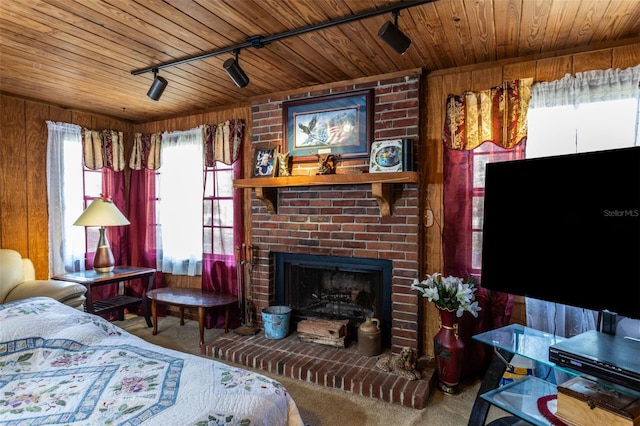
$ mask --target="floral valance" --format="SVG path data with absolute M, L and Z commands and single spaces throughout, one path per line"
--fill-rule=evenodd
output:
M 243 120 L 236 119 L 227 121 L 216 125 L 204 125 L 205 136 L 204 153 L 205 164 L 208 168 L 214 166 L 217 161 L 221 162 L 227 165 L 230 165 L 237 160 L 240 152 L 240 148 L 244 130 L 244 124 Z
M 473 150 L 485 142 L 491 142 L 505 149 L 511 149 L 527 138 L 527 112 L 529 107 L 532 78 L 507 82 L 487 90 L 479 91 L 467 91 L 460 95 L 448 95 L 446 103 L 446 112 L 443 143 L 447 148 L 459 150 Z
M 117 172 L 124 170 L 125 163 L 124 156 L 123 133 L 115 130 L 107 130 L 97 131 L 83 128 L 82 133 L 83 159 L 84 165 L 89 169 L 95 170 L 107 168 Z
M 244 131 L 244 120 L 236 119 L 217 124 L 201 126 L 203 134 L 203 154 L 206 167 L 213 167 L 217 161 L 229 165 L 233 164 L 239 158 L 241 143 Z M 140 170 L 146 168 L 154 171 L 161 167 L 161 155 L 162 133 L 135 133 L 134 142 L 129 164 L 130 168 L 134 170 Z
M 130 155 L 129 165 L 132 170 L 141 170 L 143 169 L 156 170 L 160 168 L 162 134 L 158 133 L 136 133 L 134 136 L 134 141 L 131 156 Z

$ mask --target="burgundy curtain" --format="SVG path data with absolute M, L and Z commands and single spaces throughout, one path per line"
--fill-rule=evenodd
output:
M 129 164 L 131 169 L 129 200 L 129 235 L 130 265 L 141 267 L 156 268 L 157 249 L 156 244 L 156 201 L 155 172 L 160 166 L 159 157 L 161 134 L 144 133 L 135 135 L 134 145 Z M 129 281 L 130 295 L 143 298 L 146 294 L 148 281 L 138 279 Z M 154 288 L 163 288 L 163 274 L 157 270 L 154 279 Z M 163 316 L 165 312 L 165 306 L 161 304 L 158 307 L 158 315 Z M 142 307 L 138 306 L 138 315 L 142 315 Z
M 241 177 L 241 162 L 237 161 L 240 154 L 240 148 L 244 130 L 244 120 L 230 120 L 219 124 L 205 126 L 205 168 L 215 167 L 218 162 L 233 166 L 233 180 Z M 202 289 L 238 295 L 238 270 L 235 257 L 231 254 L 209 253 L 203 253 L 202 282 Z M 233 241 L 226 244 L 232 244 L 231 250 L 224 250 L 228 253 L 235 253 L 234 247 L 240 246 L 243 241 L 242 197 L 243 191 L 239 189 L 233 189 L 234 216 Z M 213 308 L 207 310 L 205 326 L 209 328 L 224 328 L 224 308 Z M 239 305 L 229 306 L 229 327 L 234 328 L 240 326 L 240 319 Z M 205 179 L 209 176 L 205 172 Z
M 203 253 L 202 284 L 202 288 L 206 290 L 227 293 L 238 296 L 238 275 L 239 271 L 234 256 L 214 253 Z M 207 310 L 205 326 L 208 328 L 224 328 L 224 308 L 213 308 Z M 242 213 L 242 209 L 238 207 L 234 209 L 234 222 L 233 239 L 233 247 L 237 247 L 241 245 L 243 240 Z M 239 320 L 240 316 L 239 305 L 229 306 L 229 328 L 235 328 L 241 325 Z M 242 206 L 242 189 L 233 189 L 233 200 L 234 206 Z M 233 165 L 233 171 L 234 179 L 241 178 L 241 169 L 240 162 L 236 161 Z
M 480 92 L 466 92 L 461 95 L 448 95 L 444 135 L 444 156 L 443 160 L 444 180 L 443 194 L 444 212 L 443 240 L 444 274 L 465 278 L 477 275 L 478 270 L 472 268 L 473 242 L 472 222 L 473 211 L 474 167 L 484 167 L 485 162 L 474 163 L 475 150 L 480 151 L 488 162 L 496 161 L 497 155 L 501 161 L 523 158 L 527 131 L 526 118 L 530 97 L 531 79 L 511 82 Z M 462 317 L 461 332 L 465 345 L 463 377 L 475 374 L 483 374 L 491 360 L 491 348 L 472 339 L 474 334 L 507 325 L 510 320 L 513 303 L 513 295 L 485 290 L 479 282 L 476 297 L 482 309 L 477 318 L 467 315 Z
M 444 148 L 444 219 L 443 238 L 444 274 L 460 277 L 467 277 L 475 275 L 472 266 L 472 193 L 470 189 L 473 181 L 473 151 L 460 151 Z M 480 282 L 475 295 L 482 309 L 476 319 L 470 315 L 463 315 L 460 332 L 465 343 L 465 353 L 462 376 L 465 377 L 476 374 L 483 374 L 491 361 L 492 349 L 486 345 L 473 340 L 472 336 L 481 332 L 501 327 L 509 323 L 513 306 L 513 296 L 505 293 L 490 291 L 482 287 Z M 523 158 L 524 144 L 522 143 L 509 151 L 493 145 L 484 148 L 494 152 L 488 156 L 501 152 L 500 160 Z

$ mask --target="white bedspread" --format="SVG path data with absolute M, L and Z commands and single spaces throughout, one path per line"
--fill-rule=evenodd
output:
M 303 425 L 297 407 L 285 388 L 279 383 L 265 376 L 213 360 L 159 347 L 130 334 L 100 317 L 84 313 L 49 298 L 33 298 L 0 305 L 0 425 L 42 425 L 46 424 L 89 425 Z

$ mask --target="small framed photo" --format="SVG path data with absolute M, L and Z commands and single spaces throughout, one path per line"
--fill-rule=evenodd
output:
M 252 177 L 272 177 L 276 176 L 277 166 L 277 155 L 279 148 L 278 146 L 269 146 L 267 147 L 253 148 L 253 165 Z
M 401 139 L 396 140 L 378 141 L 372 144 L 370 160 L 370 173 L 385 172 L 399 172 L 403 171 L 403 164 L 402 160 L 403 156 L 402 150 L 403 144 Z

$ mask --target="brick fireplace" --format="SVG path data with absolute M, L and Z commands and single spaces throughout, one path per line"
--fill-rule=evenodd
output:
M 410 285 L 418 270 L 418 212 L 417 185 L 406 184 L 399 188 L 393 214 L 389 217 L 379 217 L 379 209 L 369 190 L 359 186 L 329 186 L 291 189 L 280 188 L 279 215 L 269 215 L 258 199 L 253 200 L 252 227 L 252 245 L 257 248 L 258 257 L 253 274 L 253 300 L 259 322 L 261 309 L 276 304 L 274 253 L 279 252 L 378 259 L 387 259 L 392 261 L 391 286 L 391 349 L 396 352 L 406 345 L 418 349 L 418 299 L 416 293 L 410 290 Z
M 411 281 L 418 276 L 419 250 L 419 203 L 418 184 L 397 184 L 393 186 L 395 202 L 390 216 L 383 216 L 368 184 L 343 184 L 339 185 L 279 188 L 277 214 L 269 214 L 265 206 L 252 190 L 251 207 L 251 244 L 258 249 L 257 263 L 254 268 L 253 283 L 253 297 L 258 321 L 262 308 L 275 304 L 275 252 L 390 260 L 392 264 L 391 285 L 391 350 L 398 353 L 403 346 L 419 348 L 418 297 L 410 288 Z M 419 75 L 411 75 L 301 95 L 269 100 L 253 106 L 252 121 L 252 142 L 254 146 L 282 144 L 282 102 L 290 100 L 356 90 L 374 89 L 373 140 L 411 138 L 419 153 Z M 338 162 L 337 174 L 367 171 L 368 158 Z M 293 162 L 292 175 L 315 175 L 316 163 L 297 163 Z
M 391 186 L 394 200 L 390 216 L 382 214 L 371 184 L 350 183 L 348 179 L 343 183 L 327 185 L 287 187 L 278 188 L 277 212 L 272 214 L 251 189 L 251 218 L 250 243 L 255 248 L 252 278 L 254 317 L 258 327 L 262 327 L 261 309 L 276 304 L 276 253 L 284 253 L 391 261 L 390 290 L 385 295 L 390 311 L 385 321 L 389 333 L 387 350 L 396 353 L 406 346 L 421 350 L 418 295 L 409 289 L 419 270 L 420 216 L 418 183 L 396 183 Z M 223 336 L 205 348 L 207 354 L 258 368 L 273 369 L 304 380 L 352 391 L 355 385 L 347 389 L 344 380 L 352 375 L 360 393 L 421 409 L 428 398 L 430 375 L 424 382 L 408 384 L 391 377 L 384 379 L 390 374 L 371 371 L 376 359 L 361 360 L 352 348 L 341 355 L 334 350 L 302 349 L 290 341 L 266 340 L 260 334 L 254 337 Z M 373 141 L 408 138 L 414 140 L 415 150 L 419 153 L 419 75 L 412 75 L 301 95 L 269 100 L 252 106 L 252 146 L 282 145 L 282 102 L 303 97 L 366 89 L 375 89 Z M 368 172 L 368 157 L 338 162 L 337 174 Z M 338 358 L 349 364 L 363 362 L 366 369 L 332 379 Z M 292 175 L 316 175 L 317 163 L 294 163 Z M 375 378 L 376 390 L 360 381 L 358 376 Z M 307 363 L 313 370 L 303 370 L 300 363 Z M 313 354 L 313 359 L 301 358 L 303 353 Z M 265 355 L 265 347 L 273 347 L 273 352 Z M 269 361 L 259 360 L 258 357 L 268 357 Z M 315 359 L 323 354 L 323 361 Z
M 396 187 L 397 194 L 392 216 L 379 216 L 379 208 L 366 185 L 280 188 L 278 215 L 269 215 L 260 200 L 252 199 L 252 245 L 258 248 L 253 274 L 253 299 L 258 327 L 262 328 L 260 313 L 263 308 L 277 304 L 275 284 L 275 253 L 292 253 L 390 260 L 392 265 L 390 304 L 390 348 L 384 350 L 398 353 L 403 346 L 419 349 L 418 297 L 409 287 L 418 270 L 418 192 L 416 184 L 403 184 Z M 263 331 L 251 336 L 240 336 L 233 333 L 222 334 L 203 347 L 203 354 L 224 360 L 328 387 L 417 409 L 424 409 L 435 383 L 434 369 L 425 368 L 423 380 L 410 381 L 392 373 L 382 372 L 374 366 L 378 357 L 367 357 L 357 353 L 357 343 L 342 349 L 311 343 L 304 343 L 297 339 L 294 326 L 287 338 L 276 340 L 265 339 Z

